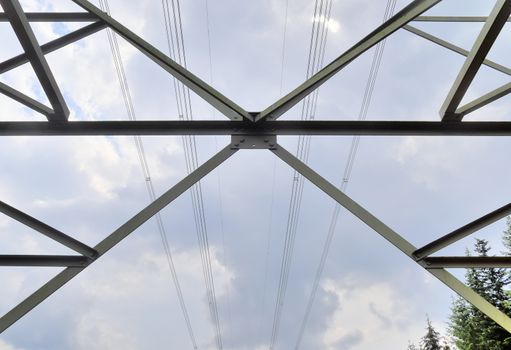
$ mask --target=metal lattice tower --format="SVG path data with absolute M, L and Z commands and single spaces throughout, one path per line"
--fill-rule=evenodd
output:
M 421 15 L 442 0 L 415 0 L 291 92 L 260 112 L 248 112 L 98 8 L 86 0 L 72 0 L 86 12 L 72 13 L 25 13 L 17 0 L 0 0 L 4 12 L 0 14 L 0 21 L 9 21 L 25 53 L 0 63 L 0 73 L 4 73 L 26 63 L 31 64 L 50 103 L 51 108 L 0 82 L 0 92 L 47 117 L 48 121 L 38 122 L 0 121 L 0 136 L 45 136 L 118 135 L 231 135 L 231 143 L 115 230 L 95 247 L 91 247 L 1 201 L 1 212 L 75 251 L 78 255 L 0 255 L 0 266 L 58 266 L 66 268 L 0 318 L 0 334 L 98 259 L 196 183 L 239 150 L 266 149 L 289 165 L 407 256 L 505 329 L 511 332 L 511 319 L 447 271 L 446 268 L 503 267 L 511 268 L 511 257 L 430 256 L 440 250 L 510 214 L 511 203 L 504 206 L 422 247 L 416 247 L 277 143 L 279 135 L 351 135 L 504 136 L 511 137 L 511 122 L 463 122 L 464 116 L 510 93 L 511 82 L 464 105 L 460 104 L 480 67 L 484 65 L 511 76 L 510 69 L 485 58 L 511 14 L 511 0 L 497 0 L 489 17 L 446 17 Z M 441 121 L 280 121 L 279 117 L 365 52 L 400 29 L 408 31 L 466 57 L 463 65 L 440 109 Z M 222 121 L 68 121 L 69 109 L 44 55 L 106 28 L 110 28 L 219 111 L 230 120 Z M 410 23 L 415 21 L 446 22 L 485 22 L 471 50 L 466 50 L 413 27 Z M 38 43 L 30 24 L 37 21 L 53 22 L 82 21 L 93 23 L 42 45 Z

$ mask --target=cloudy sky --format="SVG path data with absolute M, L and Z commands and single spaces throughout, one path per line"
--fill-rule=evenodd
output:
M 155 220 L 151 220 L 1 335 L 0 350 L 45 349 L 192 349 Z M 509 156 L 510 138 L 468 137 L 362 137 L 347 194 L 418 247 L 509 202 L 511 196 Z M 270 341 L 293 178 L 292 170 L 267 151 L 240 151 L 201 181 L 222 339 L 224 349 L 267 349 Z M 409 340 L 416 342 L 423 334 L 427 314 L 439 331 L 445 330 L 453 293 L 353 216 L 342 210 L 300 349 L 405 349 Z M 93 246 L 150 202 L 133 137 L 5 137 L 0 139 L 0 199 Z M 192 0 L 180 2 L 188 68 L 248 111 L 262 110 L 305 79 L 311 29 L 314 21 L 314 1 L 300 0 L 214 1 Z M 465 58 L 404 31 L 399 31 L 388 39 L 367 119 L 374 120 L 439 120 L 438 111 Z M 46 56 L 71 110 L 71 120 L 126 120 L 127 116 L 106 35 L 105 30 Z M 276 349 L 294 348 L 334 209 L 334 201 L 306 182 Z M 192 199 L 188 191 L 161 212 L 198 349 L 216 349 L 214 326 L 210 316 L 193 216 Z M 178 119 L 172 77 L 120 38 L 120 49 L 137 119 Z M 324 62 L 334 59 L 382 22 L 387 0 L 334 0 Z M 344 120 L 357 119 L 374 50 L 370 50 L 320 88 L 316 114 L 317 120 Z M 181 137 L 143 137 L 143 141 L 156 194 L 164 192 L 187 174 Z M 109 0 L 111 15 L 163 51 L 167 52 L 162 2 Z M 57 268 L 5 268 L 0 269 L 0 314 L 4 314 L 58 272 Z M 0 219 L 0 254 L 71 254 L 67 249 L 3 215 Z M 308 164 L 331 182 L 340 186 L 351 141 L 351 137 L 312 137 Z M 418 27 L 469 50 L 483 24 L 477 23 L 453 24 L 417 23 Z M 427 13 L 433 15 L 488 15 L 494 1 L 445 0 Z M 45 97 L 29 65 L 25 65 L 0 76 L 0 80 L 44 102 Z M 510 77 L 482 66 L 464 101 L 469 101 L 508 82 Z M 45 118 L 0 95 L 0 120 L 41 120 Z M 511 100 L 508 96 L 470 115 L 467 120 L 508 120 Z M 36 24 L 32 24 L 39 42 L 43 44 L 84 24 Z M 74 11 L 80 9 L 68 0 L 21 1 L 26 11 Z M 509 44 L 511 25 L 506 26 L 488 56 L 503 65 L 511 65 Z M 2 61 L 23 51 L 8 23 L 0 24 Z M 197 137 L 199 163 L 206 160 L 230 141 L 224 137 Z M 499 238 L 506 222 L 500 221 L 476 235 L 490 240 L 496 254 L 502 249 Z M 193 94 L 194 119 L 220 119 L 221 115 Z M 459 256 L 474 242 L 469 236 L 446 251 Z M 297 143 L 296 137 L 282 137 L 279 141 L 293 153 Z M 282 119 L 300 119 L 300 105 L 286 113 Z M 286 13 L 287 21 L 283 68 L 281 63 Z M 410 2 L 398 0 L 396 11 Z

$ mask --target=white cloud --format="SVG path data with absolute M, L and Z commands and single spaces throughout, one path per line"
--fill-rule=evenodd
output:
M 325 349 L 396 349 L 400 344 L 407 345 L 402 336 L 405 334 L 413 339 L 418 338 L 422 331 L 423 326 L 422 322 L 416 324 L 416 307 L 412 301 L 404 298 L 402 294 L 389 283 L 381 282 L 372 284 L 366 283 L 361 284 L 352 278 L 338 281 L 328 279 L 321 285 L 324 291 L 335 297 L 337 306 L 328 323 L 328 328 L 321 334 Z
M 6 342 L 1 339 L 0 340 L 0 350 L 22 350 L 22 348 L 16 347 Z
M 122 154 L 115 148 L 113 142 L 104 137 L 98 137 L 92 138 L 86 137 L 76 141 L 75 151 L 72 155 L 72 161 L 77 169 L 86 176 L 89 186 L 102 197 L 111 198 L 114 196 L 116 189 L 126 187 L 131 179 L 134 168 L 137 164 L 136 156 L 131 151 L 133 147 L 123 149 Z
M 71 324 L 77 349 L 147 348 L 160 348 L 167 341 L 151 333 L 156 325 L 163 324 L 176 335 L 172 348 L 184 348 L 179 342 L 189 344 L 165 258 L 153 241 L 130 248 L 125 256 L 115 254 L 126 247 L 127 241 L 96 263 L 33 312 L 44 310 L 44 316 L 51 315 L 50 305 L 59 310 L 66 309 L 66 294 L 73 303 L 70 311 L 51 320 Z M 30 166 L 3 172 L 0 193 L 3 201 L 16 203 L 23 194 L 34 209 L 56 224 L 67 224 L 71 232 L 82 224 L 95 233 L 100 225 L 94 214 L 100 212 L 116 223 L 131 209 L 127 203 L 147 203 L 146 195 L 141 199 L 133 194 L 144 187 L 133 138 L 81 137 L 60 139 L 58 144 L 43 149 L 48 154 L 60 147 L 58 155 L 38 169 Z M 229 9 L 210 5 L 211 34 L 216 85 L 223 86 L 230 98 L 238 102 L 243 98 L 255 104 L 278 80 L 280 65 L 275 64 L 282 42 L 284 10 L 282 1 L 274 1 L 275 15 L 271 22 L 259 15 L 267 12 L 267 2 L 253 2 L 250 7 L 234 4 Z M 322 340 L 327 348 L 346 349 L 395 349 L 397 343 L 406 346 L 406 339 L 416 340 L 423 334 L 424 314 L 417 315 L 414 303 L 403 296 L 398 287 L 382 282 L 374 284 L 327 280 L 321 288 L 338 302 L 325 332 L 310 335 L 314 342 Z M 127 119 L 105 32 L 101 32 L 47 56 L 73 112 L 71 119 Z M 438 179 L 460 174 L 469 159 L 467 150 L 474 151 L 474 145 L 462 142 L 409 137 L 401 140 L 389 153 L 394 162 L 406 168 L 413 182 L 437 189 Z M 191 209 L 186 207 L 177 219 L 167 212 L 161 214 L 169 225 L 177 220 L 174 236 L 182 246 L 173 255 L 194 328 L 205 348 L 212 348 L 213 333 L 205 293 L 200 255 L 196 249 L 189 249 L 191 230 L 183 230 L 183 222 L 193 221 Z M 131 45 L 119 39 L 120 47 L 136 109 L 147 112 L 147 104 L 154 108 L 142 118 L 174 115 L 172 96 L 154 94 L 158 91 L 167 91 L 169 84 L 157 84 L 141 65 L 145 62 Z M 220 262 L 218 251 L 212 242 L 211 252 L 217 297 L 225 298 L 230 290 L 246 303 L 259 298 L 260 285 L 246 266 L 259 264 L 261 257 L 255 249 L 245 256 L 231 254 L 233 266 Z M 310 30 L 312 2 L 290 2 L 285 61 L 285 83 L 303 81 Z M 359 12 L 360 2 L 334 3 L 333 14 L 326 26 L 331 33 L 341 32 L 347 35 L 333 35 L 328 45 L 339 53 L 350 42 L 367 34 L 374 23 L 381 23 L 380 7 L 366 1 L 367 11 Z M 367 75 L 370 63 L 367 54 L 322 87 L 318 109 L 325 116 L 335 118 L 353 114 L 346 106 L 352 104 L 358 108 L 358 100 L 344 91 L 355 91 L 354 82 Z M 144 37 L 150 37 L 165 48 L 160 3 L 140 2 L 127 7 L 122 1 L 111 1 L 113 16 Z M 181 1 L 185 36 L 190 70 L 200 76 L 207 77 L 207 49 L 198 39 L 206 37 L 202 22 L 203 4 Z M 163 187 L 168 188 L 167 180 L 185 172 L 173 161 L 182 158 L 180 142 L 164 137 L 146 142 L 147 155 L 153 179 L 160 179 Z M 269 203 L 269 195 L 265 202 L 252 200 L 243 213 L 237 208 L 225 210 L 226 238 L 233 232 L 239 237 L 259 237 L 250 220 Z M 63 164 L 72 176 L 63 194 L 51 189 L 36 192 L 30 178 L 22 183 L 16 177 L 33 169 L 33 176 L 47 175 L 54 164 Z M 33 138 L 9 138 L 5 143 L 10 147 L 0 149 L 3 162 L 12 154 L 18 163 L 31 164 L 42 152 Z M 405 66 L 413 69 L 413 74 L 406 72 L 393 59 L 404 50 L 387 50 L 382 71 L 387 70 L 396 74 L 389 81 L 398 84 L 400 76 L 412 77 L 425 86 L 429 77 L 415 66 L 424 63 L 422 56 Z M 246 193 L 247 183 L 240 191 L 232 191 L 233 183 L 246 175 L 248 166 L 241 170 L 229 169 L 222 174 L 223 190 L 240 208 L 253 193 Z M 36 97 L 41 92 L 28 65 L 1 78 Z M 379 116 L 394 115 L 392 108 L 397 106 L 413 118 L 435 115 L 436 109 L 419 110 L 406 96 L 373 111 Z M 27 290 L 26 283 L 32 279 L 14 271 L 1 295 L 3 306 Z M 1 97 L 1 119 L 44 119 L 15 103 L 5 103 Z M 250 329 L 222 322 L 227 340 L 250 338 Z M 76 25 L 38 25 L 38 36 L 43 40 L 55 38 L 60 30 L 71 29 Z M 55 10 L 54 0 L 24 1 L 30 11 Z M 30 238 L 18 237 L 24 252 L 41 252 L 41 246 Z M 292 302 L 304 284 L 289 292 L 288 305 L 290 312 L 301 312 L 302 306 Z M 69 207 L 89 216 L 76 220 L 62 216 Z M 294 256 L 293 269 L 310 263 L 310 256 Z M 42 330 L 62 339 L 53 323 L 40 324 Z M 234 320 L 244 319 L 244 308 L 231 308 Z M 219 228 L 207 221 L 212 240 L 218 237 Z M 287 204 L 275 209 L 275 217 L 286 217 Z M 240 242 L 227 240 L 227 250 L 239 251 Z M 206 203 L 216 203 L 210 191 L 204 186 Z M 0 350 L 19 350 L 8 343 L 0 341 Z M 437 281 L 425 274 L 423 285 L 437 285 Z M 221 319 L 228 312 L 223 298 L 219 311 Z M 362 183 L 369 177 L 376 178 L 377 173 L 372 171 L 358 179 Z M 122 201 L 128 196 L 125 206 L 116 207 L 113 198 Z M 136 233 L 137 239 L 150 232 L 142 228 Z M 265 40 L 276 42 L 272 50 L 265 46 Z M 357 196 L 374 196 L 361 188 Z M 276 182 L 287 189 L 289 178 Z M 323 16 L 311 19 L 317 24 L 326 21 Z M 207 207 L 208 220 L 217 213 Z M 1 230 L 0 237 L 9 239 L 7 230 Z M 242 289 L 236 282 L 243 279 L 247 284 Z M 331 255 L 332 266 L 336 266 L 338 257 Z M 404 41 L 407 34 L 397 33 L 396 37 Z M 200 160 L 206 153 L 199 143 Z M 283 344 L 294 340 L 282 335 Z M 41 181 L 39 187 L 48 187 L 50 182 Z M 9 221 L 0 216 L 0 227 Z M 258 185 L 256 191 L 258 197 L 264 188 Z M 409 38 L 412 43 L 423 43 L 416 38 Z M 256 344 L 264 343 L 265 339 L 252 340 Z M 232 11 L 233 15 L 225 17 L 225 10 Z M 425 205 L 416 210 L 427 213 Z M 268 290 L 275 290 L 277 285 L 268 285 Z M 317 201 L 310 204 L 314 213 Z M 412 93 L 407 84 L 399 84 Z M 445 309 L 445 303 L 433 306 Z M 322 158 L 310 157 L 316 163 Z M 276 256 L 282 252 L 273 247 Z M 13 327 L 25 327 L 23 322 Z M 241 29 L 233 21 L 240 21 Z M 63 5 L 73 2 L 62 0 Z M 249 348 L 241 344 L 238 349 Z
M 34 200 L 32 204 L 33 204 L 34 207 L 43 208 L 58 208 L 69 207 L 77 204 L 79 200 L 84 198 L 73 197 L 73 198 L 56 199 L 50 198 L 52 199 L 42 199 L 38 198 Z
M 162 289 L 167 289 L 169 272 L 167 260 L 165 255 L 145 252 L 131 263 L 116 261 L 109 262 L 108 272 L 102 273 L 96 281 L 94 288 L 84 288 L 86 294 L 103 299 L 129 298 L 135 296 L 143 296 Z M 199 250 L 187 250 L 189 251 L 174 252 L 172 256 L 175 266 L 179 266 L 178 273 L 181 284 L 184 290 L 194 294 L 203 288 L 202 268 Z M 212 270 L 215 277 L 215 288 L 217 297 L 222 297 L 231 286 L 235 273 L 218 259 L 216 247 L 210 247 Z M 151 277 L 151 283 L 143 282 L 147 277 Z
M 145 349 L 151 344 L 158 346 L 170 340 L 175 344 L 188 344 L 189 340 L 165 255 L 152 250 L 143 252 L 137 255 L 137 251 L 130 253 L 131 259 L 122 261 L 114 256 L 102 258 L 95 269 L 83 275 L 80 283 L 72 288 L 73 304 L 80 304 L 84 311 L 67 314 L 67 323 L 74 325 L 70 331 L 73 347 L 81 349 L 112 349 L 116 348 Z M 214 349 L 214 335 L 205 290 L 199 251 L 194 249 L 172 253 L 181 287 L 197 340 L 203 349 Z M 234 279 L 234 272 L 218 260 L 216 247 L 210 247 L 217 301 L 224 298 Z M 170 330 L 180 332 L 179 336 L 159 333 L 158 329 Z
M 434 190 L 438 188 L 438 184 L 443 179 L 455 176 L 459 176 L 466 167 L 465 165 L 470 161 L 470 157 L 479 152 L 484 145 L 480 143 L 475 143 L 470 140 L 464 139 L 449 139 L 437 137 L 420 137 L 408 136 L 402 138 L 390 152 L 390 157 L 403 166 L 409 173 L 413 181 L 419 184 L 423 184 Z
M 91 350 L 109 350 L 124 349 L 128 350 L 141 349 L 135 336 L 134 336 L 120 324 L 113 319 L 109 319 L 96 312 L 87 312 L 79 317 L 76 327 L 74 338 L 76 349 Z
M 331 18 L 327 21 L 326 17 L 322 15 L 323 16 L 316 16 L 312 18 L 312 22 L 323 23 L 327 22 L 326 24 L 329 31 L 333 33 L 336 33 L 340 31 L 341 27 L 340 22 L 336 20 Z

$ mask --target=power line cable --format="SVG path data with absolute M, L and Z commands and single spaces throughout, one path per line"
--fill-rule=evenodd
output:
M 216 169 L 218 194 L 219 204 L 221 240 L 222 246 L 222 254 L 224 265 L 227 265 L 225 238 L 225 230 L 223 208 L 221 178 L 220 174 L 222 169 L 218 168 Z M 210 85 L 213 85 L 214 79 L 212 59 L 211 31 L 210 27 L 209 0 L 204 0 L 206 20 L 207 36 L 208 46 L 209 68 L 210 77 L 209 81 Z M 228 323 L 231 324 L 231 307 L 230 284 L 228 284 L 226 288 L 227 307 L 228 315 Z M 215 146 L 218 151 L 220 150 L 218 143 L 218 137 L 214 135 Z M 216 113 L 214 108 L 211 108 L 212 112 L 213 118 L 216 119 Z
M 179 302 L 185 321 L 188 333 L 194 349 L 197 349 L 196 341 L 184 299 L 172 256 L 165 228 L 160 213 L 156 213 L 155 217 L 162 244 L 166 257 L 167 262 L 171 273 L 171 277 L 175 287 Z M 117 75 L 120 85 L 125 106 L 129 120 L 136 120 L 136 116 L 121 56 L 117 40 L 115 34 L 108 28 L 107 33 L 109 44 L 112 54 Z M 137 134 L 134 138 L 138 156 L 144 177 L 147 191 L 151 202 L 155 200 L 156 196 L 152 180 L 149 166 L 147 162 L 142 139 Z M 100 0 L 100 5 L 101 9 L 109 14 L 110 12 L 108 0 Z
M 210 314 L 214 327 L 216 345 L 219 350 L 223 348 L 222 338 L 216 296 L 207 228 L 204 201 L 201 182 L 198 182 L 190 188 L 194 218 L 206 290 Z M 168 48 L 170 57 L 186 68 L 187 64 L 186 59 L 181 12 L 179 0 L 162 0 L 162 5 L 164 17 Z M 193 120 L 193 115 L 190 92 L 186 86 L 174 78 L 173 80 L 179 118 L 182 120 Z M 187 135 L 182 137 L 187 172 L 190 173 L 198 167 L 198 159 L 197 146 L 195 136 L 191 136 Z
M 272 349 L 276 340 L 280 324 L 280 319 L 285 296 L 285 291 L 287 287 L 287 282 L 289 271 L 290 261 L 292 256 L 291 252 L 294 245 L 294 233 L 295 223 L 298 217 L 299 205 L 297 198 L 300 186 L 299 179 L 295 171 L 293 181 L 287 226 L 281 265 L 281 270 L 277 295 L 272 332 L 270 343 L 270 349 Z M 317 38 L 318 28 L 316 20 L 318 16 L 318 8 L 320 15 L 323 2 L 316 1 L 309 50 L 307 73 L 307 79 L 310 75 L 311 69 L 311 60 L 315 62 L 315 38 Z M 300 158 L 303 154 L 303 139 L 299 138 L 297 154 Z M 308 106 L 308 101 L 304 101 L 302 108 L 302 121 L 306 115 L 305 111 Z
M 272 183 L 271 188 L 271 197 L 269 211 L 268 229 L 265 256 L 264 270 L 263 289 L 261 308 L 261 318 L 259 326 L 260 333 L 262 329 L 266 306 L 266 300 L 268 276 L 269 259 L 271 244 L 271 237 L 274 205 L 276 177 L 276 169 L 277 159 L 273 159 Z M 281 59 L 280 85 L 279 90 L 279 96 L 282 95 L 284 76 L 284 69 L 285 57 L 287 30 L 288 14 L 289 0 L 285 0 L 285 8 L 284 23 L 282 44 Z
M 298 172 L 294 171 L 293 176 L 291 195 L 288 211 L 288 216 L 286 232 L 282 257 L 281 262 L 280 274 L 274 313 L 272 331 L 269 348 L 273 350 L 278 335 L 280 326 L 282 311 L 285 300 L 290 268 L 292 260 L 297 229 L 299 220 L 304 183 L 304 179 Z M 308 79 L 320 69 L 323 61 L 332 5 L 332 0 L 316 0 L 315 4 L 309 49 L 306 78 Z M 307 96 L 302 103 L 302 107 L 301 120 L 307 120 L 314 119 L 316 108 L 318 89 L 312 94 Z M 299 159 L 306 163 L 308 159 L 310 144 L 310 137 L 299 136 L 296 154 Z
M 304 316 L 301 323 L 295 349 L 299 349 L 315 298 L 321 277 L 324 270 L 326 260 L 333 237 L 341 207 L 338 203 L 336 203 L 323 249 L 314 280 L 310 295 L 307 304 Z M 365 89 L 364 95 L 359 113 L 359 120 L 365 120 L 371 102 L 376 80 L 381 64 L 385 43 L 385 39 L 377 44 Z M 359 145 L 360 137 L 357 135 L 352 138 L 350 149 L 345 168 L 340 188 L 344 193 L 347 189 L 347 186 L 350 179 Z M 394 13 L 396 0 L 388 0 L 383 21 L 386 21 Z

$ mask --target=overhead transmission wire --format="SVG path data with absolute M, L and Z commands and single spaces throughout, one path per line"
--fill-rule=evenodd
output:
M 277 159 L 274 157 L 272 174 L 271 197 L 269 209 L 269 214 L 267 240 L 266 244 L 264 269 L 263 290 L 261 309 L 261 318 L 259 326 L 259 330 L 261 333 L 266 306 L 266 299 L 268 276 L 269 258 L 271 243 L 271 238 L 273 215 L 274 199 L 275 195 L 276 173 L 276 167 Z M 282 44 L 281 59 L 280 84 L 279 89 L 279 96 L 282 95 L 284 76 L 284 68 L 286 44 L 288 14 L 289 0 L 285 0 L 285 8 L 284 23 Z
M 299 349 L 310 314 L 317 292 L 320 280 L 323 273 L 326 261 L 336 227 L 341 207 L 338 203 L 336 203 L 329 227 L 329 229 L 315 276 L 304 314 L 295 346 L 295 350 Z M 358 120 L 365 120 L 371 101 L 378 73 L 380 68 L 386 40 L 384 39 L 377 44 L 374 54 L 359 113 Z M 346 192 L 349 181 L 351 176 L 359 146 L 360 136 L 357 135 L 352 138 L 349 154 L 346 163 L 340 188 L 341 192 Z M 396 0 L 388 0 L 385 11 L 383 21 L 387 20 L 393 15 L 396 4 Z
M 197 344 L 181 288 L 173 260 L 167 236 L 166 230 L 159 212 L 155 214 L 155 218 L 168 265 L 171 273 L 171 277 L 177 294 L 180 307 L 182 311 L 189 337 L 194 349 L 197 349 Z M 109 44 L 112 54 L 117 75 L 120 85 L 123 99 L 129 120 L 133 121 L 136 120 L 136 116 L 130 91 L 125 72 L 116 36 L 110 29 L 107 29 L 107 33 Z M 152 202 L 156 200 L 156 196 L 152 180 L 149 166 L 147 162 L 146 156 L 142 139 L 139 135 L 135 135 L 134 140 L 136 147 L 138 156 L 150 201 Z M 99 0 L 101 9 L 110 15 L 108 0 Z
M 222 193 L 221 186 L 220 173 L 221 169 L 217 168 L 216 170 L 219 204 L 221 240 L 222 240 L 222 255 L 225 266 L 227 264 L 225 242 L 225 231 L 223 209 Z M 213 85 L 214 78 L 213 70 L 212 57 L 211 38 L 210 21 L 209 8 L 209 4 L 208 0 L 204 0 L 207 34 L 208 47 L 209 67 L 210 78 L 209 81 L 210 85 Z M 226 288 L 227 305 L 228 315 L 228 323 L 231 324 L 231 308 L 230 285 L 228 284 Z M 218 151 L 220 150 L 218 143 L 217 136 L 214 137 L 215 142 L 215 146 Z M 213 118 L 216 119 L 215 109 L 212 107 Z
M 223 348 L 220 322 L 219 317 L 213 276 L 211 259 L 205 212 L 204 202 L 201 182 L 199 181 L 190 188 L 194 218 L 197 236 L 210 315 L 212 321 L 214 326 L 215 340 L 218 350 Z M 187 67 L 180 4 L 179 0 L 162 0 L 162 6 L 165 24 L 167 43 L 170 57 L 185 68 Z M 190 94 L 190 90 L 174 77 L 173 82 L 179 117 L 180 120 L 193 120 L 193 114 Z M 185 156 L 186 169 L 188 174 L 195 170 L 198 166 L 198 159 L 197 146 L 195 136 L 185 135 L 182 140 Z
M 304 178 L 295 170 L 293 176 L 290 203 L 289 203 L 287 224 L 284 245 L 281 262 L 279 281 L 275 305 L 269 350 L 273 350 L 279 331 L 283 306 L 284 306 L 289 275 L 293 254 L 296 235 L 299 219 L 304 182 Z M 315 4 L 309 49 L 306 77 L 308 79 L 318 71 L 319 71 L 323 64 L 330 18 L 333 0 L 316 0 Z M 317 88 L 313 93 L 305 97 L 302 104 L 301 116 L 301 120 L 314 120 L 319 92 Z M 296 156 L 302 161 L 307 163 L 309 155 L 310 143 L 310 136 L 299 136 L 296 153 Z

